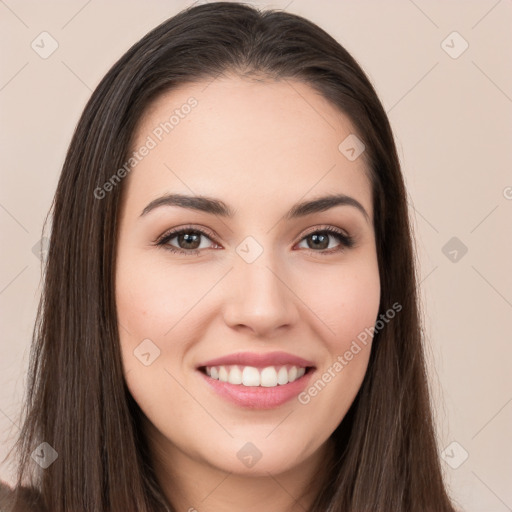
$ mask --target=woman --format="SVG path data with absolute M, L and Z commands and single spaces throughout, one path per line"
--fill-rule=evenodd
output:
M 331 36 L 301 17 L 278 11 L 259 11 L 245 4 L 220 2 L 191 7 L 152 30 L 114 65 L 91 96 L 74 134 L 56 191 L 44 291 L 36 323 L 24 424 L 16 447 L 19 458 L 18 489 L 9 498 L 15 510 L 88 511 L 345 511 L 453 511 L 442 480 L 430 406 L 422 343 L 413 251 L 403 179 L 389 123 L 375 91 L 354 59 Z

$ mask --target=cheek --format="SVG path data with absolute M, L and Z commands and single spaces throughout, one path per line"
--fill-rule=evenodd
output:
M 174 327 L 185 314 L 188 301 L 180 290 L 185 290 L 187 296 L 192 294 L 190 283 L 188 289 L 177 271 L 173 279 L 163 278 L 163 271 L 148 261 L 143 261 L 135 256 L 125 252 L 118 262 L 116 277 L 116 303 L 122 362 L 128 388 L 139 405 L 151 408 L 160 401 L 152 390 L 169 388 L 169 377 L 165 370 L 173 371 L 171 361 L 181 361 L 178 356 L 184 347 L 179 342 L 180 336 L 173 335 L 181 325 Z M 172 350 L 165 344 L 172 337 L 173 341 Z
M 148 258 L 144 261 L 137 253 L 131 254 L 126 250 L 118 261 L 116 277 L 116 303 L 122 362 L 127 386 L 134 399 L 148 418 L 161 418 L 163 412 L 172 405 L 172 409 L 176 411 L 186 410 L 190 405 L 190 397 L 180 391 L 172 376 L 177 375 L 180 382 L 179 369 L 188 343 L 187 334 L 181 330 L 192 328 L 186 315 L 196 300 L 201 287 L 201 282 L 187 279 L 187 274 L 177 269 L 171 272 L 169 268 L 163 269 L 161 263 L 153 262 Z M 173 426 L 179 419 L 179 414 L 173 414 L 172 419 L 167 418 Z
M 129 339 L 131 334 L 133 341 L 146 338 L 165 339 L 171 335 L 170 331 L 176 331 L 179 322 L 184 318 L 201 296 L 205 294 L 211 285 L 209 281 L 205 282 L 199 277 L 199 273 L 192 273 L 190 269 L 183 268 L 179 265 L 174 265 L 174 269 L 165 265 L 165 258 L 157 259 L 152 263 L 151 259 L 128 254 L 123 260 L 119 261 L 116 279 L 116 303 L 122 341 Z
M 345 265 L 327 268 L 323 271 L 316 272 L 308 278 L 300 278 L 301 297 L 307 297 L 307 306 L 318 318 L 323 326 L 322 330 L 326 333 L 323 338 L 331 354 L 345 351 L 350 342 L 367 329 L 373 326 L 377 318 L 380 301 L 380 281 L 377 262 L 374 257 L 369 260 L 363 260 Z
M 322 332 L 327 333 L 322 336 L 327 353 L 322 365 L 318 370 L 316 378 L 299 398 L 299 402 L 310 412 L 311 420 L 310 428 L 314 430 L 332 431 L 339 425 L 357 394 L 366 373 L 372 342 L 371 328 L 375 325 L 380 302 L 380 281 L 377 260 L 372 257 L 320 273 L 303 284 L 314 291 L 308 295 L 310 299 L 310 307 L 323 322 Z

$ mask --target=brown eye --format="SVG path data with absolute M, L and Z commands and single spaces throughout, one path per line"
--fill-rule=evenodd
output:
M 210 248 L 212 243 L 211 236 L 210 234 L 198 229 L 186 228 L 172 231 L 163 236 L 160 240 L 156 242 L 156 245 L 161 246 L 169 251 L 186 255 L 198 255 L 201 249 Z
M 352 237 L 343 233 L 337 229 L 329 227 L 324 229 L 318 230 L 310 233 L 304 237 L 301 241 L 306 241 L 307 246 L 306 248 L 311 250 L 320 254 L 331 254 L 335 252 L 340 252 L 347 248 L 354 246 L 354 241 Z M 340 243 L 336 246 L 329 248 L 330 243 L 332 239 L 337 239 Z
M 185 232 L 174 237 L 177 241 L 179 248 L 184 249 L 196 249 L 200 246 L 201 238 L 203 235 L 197 232 Z
M 308 240 L 308 244 L 309 248 L 314 249 L 328 249 L 330 235 L 324 233 L 318 234 L 315 233 L 305 238 Z

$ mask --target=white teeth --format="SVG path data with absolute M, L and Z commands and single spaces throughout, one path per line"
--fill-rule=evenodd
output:
M 242 372 L 238 367 L 234 366 L 235 367 L 232 367 L 229 373 L 228 383 L 232 384 L 239 385 L 243 382 Z
M 283 385 L 288 383 L 288 372 L 286 368 L 287 367 L 281 367 L 277 375 L 277 382 L 279 385 Z
M 206 374 L 212 378 L 235 385 L 270 387 L 275 387 L 279 385 L 284 385 L 290 382 L 294 382 L 305 374 L 307 368 L 294 366 L 279 366 L 277 367 L 271 366 L 260 369 L 249 366 L 242 367 L 237 365 L 225 365 L 227 366 L 209 367 L 205 368 Z
M 242 375 L 242 384 L 245 386 L 260 386 L 260 374 L 257 368 L 248 366 L 243 368 Z
M 228 380 L 228 373 L 225 367 L 223 366 L 222 365 L 219 369 L 219 380 L 223 382 L 227 382 Z
M 275 368 L 273 367 L 265 367 L 261 372 L 261 386 L 266 387 L 273 387 L 277 386 L 277 373 Z

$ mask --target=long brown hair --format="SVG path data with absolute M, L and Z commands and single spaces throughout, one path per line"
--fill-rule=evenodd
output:
M 403 306 L 400 314 L 375 334 L 365 379 L 348 413 L 332 436 L 336 446 L 330 473 L 309 512 L 454 512 L 443 483 L 435 435 L 423 347 L 413 247 L 404 183 L 390 124 L 376 93 L 360 66 L 338 42 L 309 20 L 278 10 L 261 11 L 248 5 L 230 2 L 216 2 L 187 8 L 149 32 L 115 63 L 93 93 L 78 123 L 65 160 L 52 207 L 52 229 L 44 275 L 44 288 L 35 323 L 22 429 L 15 446 L 18 466 L 17 487 L 30 486 L 38 490 L 43 504 L 51 512 L 108 511 L 152 512 L 173 510 L 158 486 L 141 425 L 142 412 L 127 390 L 122 371 L 114 289 L 116 235 L 123 180 L 99 201 L 95 193 L 127 160 L 133 133 L 150 102 L 178 85 L 196 83 L 231 71 L 242 76 L 258 75 L 273 80 L 294 79 L 308 84 L 350 118 L 366 148 L 365 154 L 373 195 L 374 225 L 381 284 L 380 314 L 397 302 Z M 59 453 L 55 463 L 43 470 L 31 460 L 31 452 L 44 441 Z

